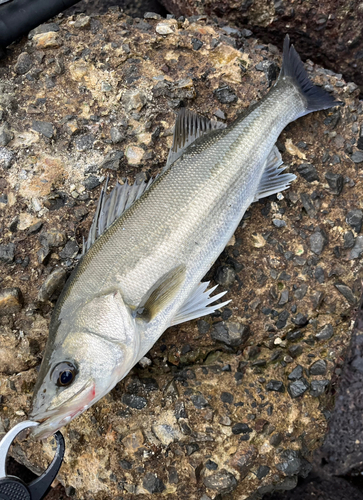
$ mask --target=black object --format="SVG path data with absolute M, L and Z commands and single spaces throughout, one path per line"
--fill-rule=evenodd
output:
M 45 497 L 49 490 L 53 481 L 57 474 L 62 463 L 65 450 L 65 446 L 64 439 L 61 433 L 57 431 L 54 436 L 57 443 L 57 449 L 53 461 L 44 473 L 27 485 L 19 478 L 15 476 L 6 476 L 5 463 L 8 450 L 14 439 L 17 435 L 25 429 L 38 424 L 34 422 L 29 422 L 25 421 L 17 425 L 4 437 L 0 443 L 0 500 L 39 500 Z
M 0 47 L 4 48 L 15 40 L 49 19 L 78 2 L 80 0 L 5 0 L 0 0 Z

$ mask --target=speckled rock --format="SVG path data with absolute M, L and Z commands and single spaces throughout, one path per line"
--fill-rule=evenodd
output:
M 362 210 L 360 165 L 351 161 L 363 121 L 363 108 L 352 85 L 308 63 L 306 68 L 319 85 L 332 85 L 338 98 L 347 102 L 341 109 L 311 114 L 293 123 L 281 133 L 279 144 L 285 164 L 294 172 L 302 162 L 315 166 L 319 179 L 309 183 L 299 175 L 289 192 L 253 203 L 227 247 L 205 278 L 212 281 L 219 268 L 228 267 L 235 279 L 228 281 L 229 306 L 209 317 L 170 328 L 146 355 L 150 362 L 137 367 L 105 397 L 63 429 L 68 453 L 57 478 L 76 499 L 145 498 L 214 498 L 224 492 L 233 500 L 296 484 L 298 474 L 305 474 L 310 455 L 323 439 L 327 428 L 326 412 L 331 410 L 334 364 L 342 357 L 350 337 L 350 309 L 355 306 L 363 274 L 361 257 L 350 259 L 354 247 L 345 247 L 344 233 L 351 230 L 356 242 L 360 236 L 345 218 L 353 210 Z M 0 317 L 0 419 L 4 430 L 29 415 L 33 388 L 48 332 L 49 322 L 57 292 L 50 285 L 60 268 L 68 273 L 76 262 L 75 251 L 87 236 L 102 184 L 109 174 L 109 184 L 153 177 L 162 171 L 171 145 L 176 110 L 183 105 L 210 117 L 217 116 L 230 124 L 243 109 L 266 94 L 269 83 L 265 72 L 255 69 L 264 59 L 281 66 L 280 54 L 249 37 L 243 53 L 235 48 L 222 28 L 202 19 L 170 22 L 173 32 L 163 36 L 155 30 L 161 19 L 133 20 L 117 11 L 92 18 L 84 30 L 75 26 L 78 17 L 57 19 L 58 31 L 47 31 L 58 36 L 58 46 L 39 47 L 39 37 L 15 43 L 0 68 L 0 107 L 15 137 L 5 147 L 14 157 L 0 180 L 2 229 L 0 245 L 1 288 L 21 288 L 25 305 L 15 314 Z M 52 444 L 28 441 L 11 450 L 17 460 L 39 473 L 52 456 Z M 344 171 L 345 184 L 339 197 L 331 192 L 324 175 L 327 170 L 338 175 Z M 26 50 L 34 63 L 26 75 L 16 73 L 17 56 Z M 49 138 L 31 128 L 34 121 L 53 124 L 55 134 Z M 322 253 L 314 253 L 309 245 L 311 235 L 325 235 Z M 116 156 L 117 171 L 101 163 L 116 150 L 125 154 Z M 325 361 L 326 373 L 315 375 L 309 371 L 316 360 Z M 32 227 L 20 229 L 25 214 L 32 216 Z M 126 92 L 133 92 L 135 103 L 127 107 Z M 287 225 L 278 228 L 272 220 L 283 220 Z M 298 383 L 301 390 L 293 392 L 290 385 Z M 317 338 L 327 324 L 332 327 Z

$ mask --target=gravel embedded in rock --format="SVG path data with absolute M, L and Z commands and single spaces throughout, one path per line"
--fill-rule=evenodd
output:
M 232 266 L 225 265 L 218 268 L 216 273 L 215 276 L 215 280 L 218 284 L 227 288 L 231 286 L 235 280 L 236 276 L 236 273 Z
M 209 470 L 217 470 L 218 468 L 218 464 L 213 461 L 209 459 L 208 459 L 206 463 L 205 462 L 205 467 Z
M 0 125 L 0 147 L 4 147 L 13 139 L 14 135 L 11 131 L 7 122 L 3 123 L 5 124 Z
M 234 475 L 222 468 L 220 471 L 208 476 L 204 477 L 203 480 L 204 485 L 209 489 L 214 490 L 223 495 L 230 493 L 237 487 L 237 481 Z
M 337 289 L 346 299 L 351 306 L 355 306 L 357 301 L 350 287 L 343 283 L 337 283 L 333 285 L 337 288 Z
M 299 288 L 296 289 L 294 293 L 294 297 L 298 300 L 302 300 L 306 294 L 308 289 L 308 287 L 306 284 L 302 284 Z
M 276 468 L 282 472 L 287 476 L 292 476 L 298 474 L 302 476 L 302 477 L 306 477 L 310 471 L 312 467 L 310 463 L 302 457 L 299 451 L 290 449 L 286 449 L 281 453 L 280 458 L 283 461 L 276 465 Z
M 286 222 L 284 220 L 278 219 L 273 219 L 273 223 L 277 228 L 281 228 L 286 226 Z
M 0 291 L 0 316 L 5 316 L 19 311 L 22 309 L 23 301 L 23 297 L 20 288 L 16 287 L 12 288 L 5 288 Z
M 0 245 L 0 261 L 4 262 L 5 263 L 9 263 L 13 262 L 15 254 L 15 244 L 13 243 L 8 243 L 10 244 Z
M 363 152 L 361 151 L 357 151 L 352 154 L 351 158 L 354 163 L 358 164 L 363 162 Z
M 77 150 L 81 152 L 90 150 L 93 148 L 94 140 L 94 136 L 90 134 L 87 134 L 76 139 L 75 143 L 76 145 Z
M 327 368 L 327 364 L 325 360 L 318 360 L 312 364 L 309 369 L 309 374 L 312 375 L 325 375 L 326 373 Z
M 324 326 L 324 327 L 319 333 L 315 335 L 315 338 L 318 340 L 328 340 L 333 336 L 334 332 L 332 324 L 328 324 Z
M 310 248 L 312 252 L 318 255 L 320 255 L 328 242 L 328 240 L 325 231 L 321 230 L 320 231 L 316 230 L 310 237 Z
M 200 447 L 199 447 L 198 443 L 189 443 L 191 444 L 187 444 L 186 449 L 187 455 L 190 456 L 194 453 L 198 451 L 199 451 Z
M 289 290 L 286 289 L 281 292 L 281 296 L 279 301 L 278 304 L 279 305 L 285 305 L 289 300 Z
M 343 189 L 344 181 L 343 175 L 330 172 L 325 173 L 325 177 L 333 194 L 340 195 Z
M 222 392 L 220 397 L 221 401 L 225 403 L 232 404 L 233 402 L 234 397 L 233 394 L 226 392 Z
M 4 147 L 0 147 L 0 166 L 4 168 L 5 169 L 9 169 L 11 166 L 13 162 L 15 157 L 13 152 L 8 149 Z
M 266 385 L 266 390 L 269 391 L 281 392 L 282 394 L 285 390 L 285 388 L 283 382 L 275 380 L 270 380 Z
M 295 318 L 292 319 L 292 321 L 295 325 L 300 326 L 304 326 L 308 323 L 308 319 L 307 316 L 303 315 L 302 313 L 298 313 Z
M 353 260 L 361 257 L 363 252 L 363 235 L 361 235 L 356 238 L 355 243 L 350 253 L 349 258 L 351 260 Z
M 46 232 L 44 232 L 39 235 L 39 240 L 41 244 L 45 247 L 49 246 L 49 247 L 53 248 L 54 247 L 59 247 L 64 245 L 66 241 L 66 236 L 65 232 L 60 231 L 56 229 L 50 229 Z
M 110 135 L 112 143 L 116 144 L 117 143 L 121 142 L 125 137 L 123 133 L 117 128 L 116 127 L 112 127 L 110 130 Z
M 69 240 L 66 244 L 62 251 L 58 255 L 63 259 L 72 259 L 76 257 L 78 253 L 79 249 L 79 247 L 76 242 L 77 241 L 71 240 Z
M 208 403 L 202 394 L 194 394 L 190 396 L 190 398 L 194 406 L 198 409 L 203 409 L 210 405 Z
M 108 152 L 104 159 L 100 165 L 101 168 L 114 170 L 118 170 L 120 166 L 120 162 L 124 156 L 124 153 L 121 151 L 116 151 L 112 152 Z
M 260 465 L 256 472 L 256 477 L 260 480 L 264 478 L 270 471 L 270 467 L 266 466 L 267 465 L 262 465 L 261 467 Z
M 301 378 L 303 374 L 303 368 L 301 365 L 297 365 L 288 376 L 288 379 L 291 380 L 297 380 Z
M 310 195 L 306 193 L 301 193 L 300 198 L 305 209 L 309 217 L 313 218 L 316 216 L 317 212 L 313 202 Z
M 319 177 L 318 173 L 316 169 L 312 164 L 308 163 L 305 163 L 301 164 L 297 167 L 297 171 L 303 178 L 309 182 L 312 182 L 316 180 L 318 181 Z
M 305 378 L 301 378 L 301 379 L 295 381 L 288 385 L 288 391 L 291 397 L 294 398 L 298 397 L 305 393 L 306 391 L 309 387 L 309 385 Z
M 224 86 L 217 89 L 213 92 L 220 103 L 225 104 L 229 104 L 234 102 L 237 101 L 237 96 L 229 86 Z
M 240 434 L 244 434 L 251 433 L 252 431 L 252 429 L 245 423 L 237 423 L 232 426 L 232 433 L 236 435 Z
M 144 476 L 143 481 L 143 486 L 148 492 L 152 494 L 157 493 L 161 493 L 165 490 L 165 486 L 161 479 L 157 477 L 157 475 L 151 472 L 149 472 Z
M 357 232 L 355 233 L 360 233 L 362 227 L 363 217 L 363 211 L 359 209 L 355 209 L 350 211 L 349 211 L 346 217 L 346 222 Z
M 33 63 L 31 58 L 27 52 L 21 52 L 18 57 L 17 62 L 14 67 L 15 71 L 18 75 L 22 75 L 28 72 L 31 68 L 33 64 Z
M 314 397 L 318 397 L 324 394 L 326 388 L 329 384 L 330 380 L 314 380 L 311 382 L 310 395 Z
M 122 397 L 122 402 L 131 408 L 140 410 L 144 408 L 147 404 L 147 402 L 145 398 L 131 394 L 124 394 Z
M 31 39 L 36 35 L 44 33 L 53 32 L 58 32 L 60 29 L 58 24 L 56 23 L 46 23 L 40 25 L 33 29 L 28 33 L 28 39 Z
M 84 180 L 84 185 L 87 190 L 92 190 L 101 184 L 99 178 L 93 175 L 91 175 Z
M 60 292 L 64 285 L 66 279 L 67 273 L 65 269 L 61 268 L 57 268 L 48 276 L 42 285 L 38 293 L 38 301 L 44 301 L 48 300 L 52 297 L 54 293 Z
M 354 247 L 355 239 L 354 235 L 352 231 L 348 231 L 344 233 L 344 248 L 352 248 Z
M 32 124 L 32 129 L 48 138 L 52 138 L 54 134 L 54 128 L 52 123 L 48 122 L 34 120 Z
M 251 334 L 251 331 L 248 325 L 244 325 L 236 322 L 219 322 L 214 325 L 212 330 L 210 334 L 212 339 L 222 342 L 229 346 L 233 347 L 241 345 L 246 343 Z

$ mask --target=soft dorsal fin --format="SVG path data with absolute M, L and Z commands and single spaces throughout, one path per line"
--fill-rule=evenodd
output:
M 227 293 L 227 290 L 211 297 L 211 295 L 217 287 L 217 285 L 208 290 L 207 289 L 210 282 L 206 282 L 202 283 L 199 283 L 193 292 L 184 303 L 174 317 L 170 325 L 172 326 L 204 316 L 208 315 L 223 307 L 232 301 L 228 300 L 222 303 L 214 303 L 217 301 Z
M 170 303 L 184 282 L 186 271 L 185 265 L 182 264 L 172 269 L 162 276 L 146 294 L 135 312 L 135 316 L 149 322 L 151 320 Z
M 188 146 L 201 136 L 217 129 L 223 129 L 227 126 L 223 123 L 215 120 L 210 120 L 196 113 L 185 108 L 182 108 L 179 112 L 176 119 L 173 138 L 173 143 L 169 153 L 166 165 L 163 170 L 166 170 L 180 157 Z
M 127 181 L 122 186 L 118 181 L 113 189 L 108 195 L 106 194 L 108 179 L 101 191 L 96 211 L 89 232 L 87 240 L 83 244 L 83 249 L 82 256 L 86 253 L 96 240 L 100 236 L 106 231 L 108 227 L 130 207 L 150 186 L 154 179 L 151 178 L 149 181 L 144 181 L 139 184 L 130 185 Z
M 287 167 L 278 168 L 283 164 L 281 155 L 277 147 L 274 146 L 266 160 L 263 174 L 255 196 L 254 201 L 258 201 L 260 199 L 282 191 L 290 187 L 291 182 L 296 179 L 296 175 L 289 173 L 281 174 Z

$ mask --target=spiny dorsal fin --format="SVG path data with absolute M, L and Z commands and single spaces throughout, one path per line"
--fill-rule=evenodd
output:
M 265 168 L 255 195 L 254 201 L 258 201 L 260 199 L 282 191 L 290 187 L 291 182 L 296 179 L 295 175 L 290 173 L 282 174 L 286 167 L 278 168 L 283 164 L 280 152 L 275 145 L 266 160 L 265 164 Z
M 151 178 L 149 181 L 144 181 L 139 184 L 130 185 L 127 181 L 122 186 L 118 181 L 113 189 L 108 195 L 106 194 L 108 179 L 107 179 L 104 187 L 102 188 L 96 211 L 90 228 L 88 237 L 86 242 L 84 242 L 82 256 L 86 253 L 96 240 L 100 236 L 106 231 L 108 227 L 130 207 L 150 186 L 154 179 Z
M 186 271 L 185 265 L 179 265 L 171 270 L 161 277 L 147 293 L 135 312 L 136 317 L 141 318 L 148 322 L 151 320 L 170 303 L 184 282 Z
M 217 301 L 227 293 L 227 291 L 222 292 L 212 297 L 210 296 L 217 287 L 217 285 L 208 290 L 207 289 L 210 282 L 205 282 L 203 283 L 199 283 L 195 290 L 181 307 L 171 322 L 170 326 L 172 326 L 204 316 L 208 315 L 227 305 L 231 300 L 226 301 L 222 303 L 214 303 Z
M 226 128 L 226 124 L 214 120 L 210 120 L 196 113 L 185 108 L 182 108 L 179 112 L 176 119 L 172 146 L 169 153 L 166 165 L 163 170 L 166 170 L 182 155 L 186 148 L 198 138 L 208 133 L 213 130 Z

